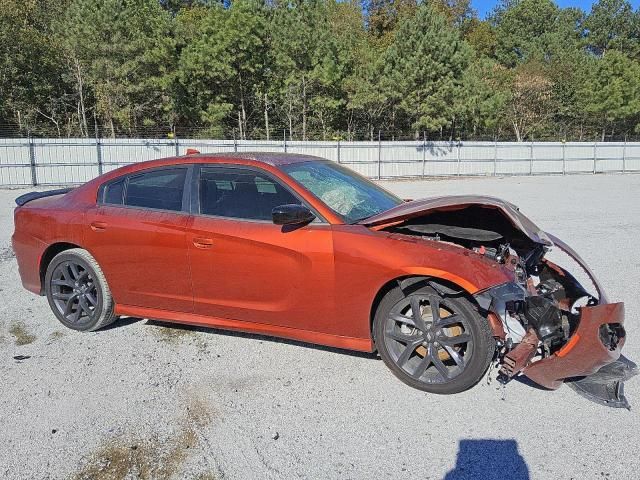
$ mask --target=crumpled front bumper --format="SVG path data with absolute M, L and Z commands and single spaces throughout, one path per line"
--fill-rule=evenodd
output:
M 552 355 L 529 365 L 523 369 L 523 374 L 535 382 L 549 389 L 556 389 L 560 387 L 565 379 L 590 375 L 596 372 L 602 367 L 615 361 L 619 358 L 624 344 L 624 303 L 608 303 L 595 306 L 584 307 L 580 308 L 580 320 L 577 329 L 562 348 Z M 606 324 L 612 324 L 619 331 L 619 340 L 613 345 L 606 345 L 601 338 L 600 327 Z

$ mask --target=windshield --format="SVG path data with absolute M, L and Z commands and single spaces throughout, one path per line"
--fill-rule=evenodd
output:
M 280 168 L 321 200 L 347 223 L 354 223 L 358 221 L 387 210 L 404 202 L 399 198 L 351 170 L 329 161 L 311 161 L 285 165 Z

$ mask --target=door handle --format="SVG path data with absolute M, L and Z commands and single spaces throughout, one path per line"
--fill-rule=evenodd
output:
M 213 245 L 213 240 L 209 238 L 199 237 L 194 237 L 193 239 L 193 243 L 196 248 L 205 249 L 211 248 Z
M 107 224 L 104 222 L 91 222 L 90 226 L 93 231 L 102 231 L 106 230 Z

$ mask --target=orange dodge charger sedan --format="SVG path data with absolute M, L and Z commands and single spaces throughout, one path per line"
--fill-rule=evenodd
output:
M 513 205 L 492 197 L 457 196 L 405 201 L 341 165 L 317 157 L 279 153 L 197 154 L 133 164 L 110 172 L 76 188 L 26 194 L 16 199 L 14 245 L 24 288 L 46 297 L 55 316 L 68 328 L 91 332 L 111 323 L 119 316 L 132 316 L 243 331 L 368 352 L 376 351 L 395 375 L 410 386 L 432 393 L 450 394 L 468 389 L 481 379 L 493 359 L 501 365 L 499 379 L 505 382 L 522 373 L 545 388 L 556 389 L 566 380 L 583 395 L 611 406 L 628 406 L 622 391 L 623 381 L 637 371 L 634 364 L 619 354 L 625 339 L 623 303 L 610 303 L 596 277 L 569 245 L 538 228 Z M 544 258 L 551 247 L 563 250 L 594 284 L 584 288 L 568 270 Z

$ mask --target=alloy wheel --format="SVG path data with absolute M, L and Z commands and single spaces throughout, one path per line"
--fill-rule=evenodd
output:
M 385 323 L 384 332 L 385 345 L 394 363 L 413 379 L 430 384 L 444 384 L 459 376 L 465 369 L 473 353 L 474 342 L 467 318 L 461 312 L 457 312 L 452 304 L 435 294 L 412 294 L 405 297 L 392 308 Z
M 71 261 L 65 261 L 56 266 L 51 277 L 50 285 L 52 298 L 56 308 L 65 320 L 72 324 L 80 325 L 93 321 L 97 313 L 97 308 L 99 300 L 99 292 L 91 271 L 79 262 Z

